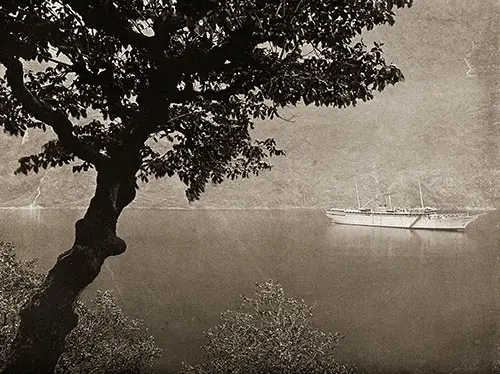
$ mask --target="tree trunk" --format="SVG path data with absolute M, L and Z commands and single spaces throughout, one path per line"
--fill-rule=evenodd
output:
M 135 182 L 134 173 L 125 173 L 109 169 L 98 172 L 96 190 L 85 216 L 76 223 L 75 241 L 71 249 L 60 255 L 41 286 L 20 312 L 20 326 L 12 346 L 6 366 L 2 370 L 3 374 L 36 373 L 53 373 L 58 360 L 64 349 L 66 337 L 77 324 L 78 318 L 74 310 L 76 301 L 81 292 L 97 277 L 104 262 L 107 257 L 123 253 L 126 248 L 125 242 L 116 236 L 116 223 L 121 212 L 135 197 Z

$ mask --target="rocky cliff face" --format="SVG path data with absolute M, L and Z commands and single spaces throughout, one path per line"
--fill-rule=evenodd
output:
M 250 180 L 230 181 L 210 189 L 194 207 L 243 208 L 278 208 L 340 206 L 355 204 L 354 180 L 359 184 L 362 203 L 367 202 L 379 193 L 391 193 L 394 204 L 419 205 L 417 174 L 421 178 L 426 204 L 442 207 L 496 207 L 500 202 L 500 132 L 500 73 L 499 23 L 500 5 L 495 0 L 457 0 L 453 2 L 417 0 L 413 8 L 401 11 L 394 27 L 375 30 L 364 37 L 365 43 L 375 40 L 384 42 L 387 60 L 399 66 L 406 76 L 406 81 L 377 95 L 373 101 L 343 110 L 311 107 L 297 107 L 286 112 L 295 122 L 267 121 L 257 123 L 256 137 L 274 136 L 287 153 L 287 157 L 274 160 L 274 169 Z M 0 166 L 0 206 L 85 206 L 92 195 L 94 178 L 92 174 L 73 175 L 69 169 L 48 170 L 32 176 L 13 176 L 17 158 L 37 148 L 45 136 L 32 131 L 26 139 L 14 139 L 4 135 L 0 137 L 3 162 Z M 169 180 L 155 181 L 141 188 L 135 205 L 145 207 L 188 207 L 182 185 L 174 178 Z

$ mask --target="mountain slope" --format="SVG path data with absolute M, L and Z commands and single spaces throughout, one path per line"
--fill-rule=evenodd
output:
M 416 177 L 420 175 L 427 204 L 442 207 L 494 207 L 499 204 L 500 176 L 498 147 L 500 143 L 499 78 L 500 59 L 499 54 L 499 3 L 492 0 L 457 0 L 452 3 L 418 0 L 412 9 L 401 11 L 394 27 L 386 27 L 366 34 L 364 40 L 367 44 L 374 40 L 384 41 L 387 60 L 396 64 L 404 71 L 406 81 L 377 94 L 374 100 L 344 110 L 310 107 L 290 108 L 285 114 L 295 119 L 293 123 L 278 120 L 258 122 L 255 132 L 256 137 L 275 137 L 279 145 L 287 151 L 287 157 L 273 160 L 274 169 L 249 180 L 227 182 L 217 187 L 211 186 L 195 207 L 256 208 L 322 207 L 326 205 L 351 205 L 355 204 L 354 181 L 358 182 L 363 203 L 380 193 L 393 192 L 393 202 L 412 206 L 419 203 Z M 17 158 L 41 145 L 42 135 L 31 132 L 21 147 L 21 140 L 0 136 L 1 163 L 0 168 L 0 206 L 24 206 L 32 204 L 44 206 L 85 206 L 92 195 L 94 176 L 90 174 L 73 176 L 69 169 L 52 170 L 37 176 L 13 176 Z M 152 207 L 188 207 L 182 185 L 175 179 L 155 181 L 141 188 L 135 206 Z

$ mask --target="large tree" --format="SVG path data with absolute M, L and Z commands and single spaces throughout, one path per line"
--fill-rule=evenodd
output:
M 245 177 L 270 167 L 266 157 L 282 153 L 271 139 L 253 140 L 251 133 L 255 120 L 279 116 L 283 107 L 300 103 L 341 108 L 371 99 L 373 92 L 402 80 L 403 76 L 398 68 L 385 62 L 380 44 L 365 46 L 358 35 L 378 25 L 393 24 L 396 7 L 412 6 L 409 0 L 1 0 L 0 5 L 0 60 L 6 74 L 0 81 L 0 124 L 6 133 L 21 136 L 29 129 L 53 129 L 54 139 L 45 144 L 40 153 L 21 158 L 18 173 L 36 172 L 41 168 L 73 164 L 73 172 L 95 169 L 97 173 L 95 193 L 83 218 L 77 221 L 74 245 L 59 257 L 40 288 L 21 312 L 21 323 L 4 373 L 51 372 L 63 350 L 66 336 L 76 326 L 75 301 L 84 288 L 94 280 L 107 257 L 124 253 L 126 245 L 116 234 L 117 220 L 123 209 L 135 199 L 138 181 L 177 175 L 185 185 L 188 200 L 198 199 L 207 183 L 220 183 L 227 178 Z M 32 72 L 22 65 L 35 60 L 40 64 Z

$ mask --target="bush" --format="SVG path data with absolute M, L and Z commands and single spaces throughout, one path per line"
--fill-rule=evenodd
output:
M 222 312 L 220 324 L 210 329 L 206 334 L 208 344 L 203 347 L 208 362 L 194 366 L 184 366 L 180 372 L 187 374 L 200 374 L 204 373 L 223 374 L 288 374 L 330 374 L 337 373 L 342 374 L 355 373 L 354 368 L 337 363 L 334 357 L 334 352 L 341 337 L 338 333 L 325 333 L 312 327 L 310 320 L 312 316 L 312 307 L 306 305 L 304 301 L 291 298 L 285 298 L 283 288 L 278 284 L 271 281 L 256 286 L 256 299 L 244 298 L 239 311 Z
M 40 284 L 43 279 L 43 275 L 36 273 L 33 269 L 35 265 L 35 261 L 21 261 L 16 258 L 13 246 L 9 243 L 4 243 L 0 242 L 0 345 L 0 368 L 5 361 L 8 350 L 16 333 L 19 322 L 19 312 L 20 308 L 29 298 L 34 289 Z
M 156 345 L 153 337 L 147 334 L 147 330 L 139 320 L 132 320 L 125 316 L 116 301 L 114 294 L 109 291 L 98 291 L 97 297 L 91 301 L 88 307 L 81 302 L 77 303 L 76 310 L 79 316 L 79 323 L 67 338 L 65 351 L 61 357 L 56 368 L 56 374 L 69 373 L 139 373 L 151 368 L 154 360 L 160 355 L 161 351 Z M 21 261 L 17 259 L 12 243 L 0 243 L 0 368 L 4 364 L 11 343 L 16 333 L 19 323 L 18 315 L 21 307 L 28 300 L 32 293 L 42 282 L 44 275 L 34 271 L 35 261 Z

